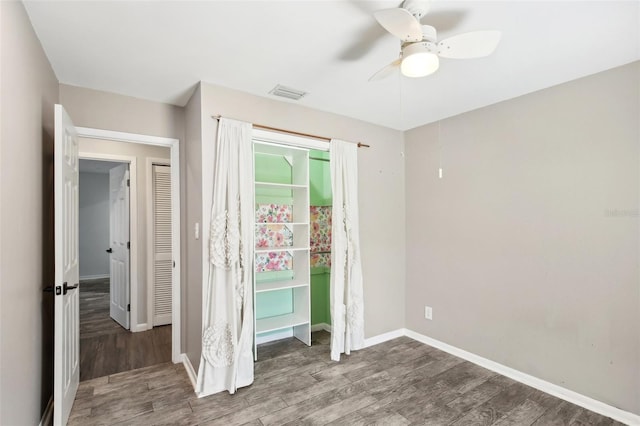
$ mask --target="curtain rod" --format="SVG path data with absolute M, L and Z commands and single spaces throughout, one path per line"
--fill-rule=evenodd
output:
M 299 136 L 308 137 L 325 141 L 330 142 L 332 138 L 305 133 L 288 130 L 257 124 L 252 124 L 254 128 L 259 128 L 265 130 L 280 132 L 291 134 Z M 359 147 L 370 147 L 370 145 L 358 142 L 357 145 Z M 215 115 L 211 118 L 218 120 L 223 117 L 220 115 Z

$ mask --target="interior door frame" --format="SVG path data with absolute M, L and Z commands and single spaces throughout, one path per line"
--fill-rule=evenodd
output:
M 166 147 L 170 148 L 171 182 L 172 237 L 172 257 L 176 265 L 172 270 L 172 362 L 177 363 L 182 362 L 181 353 L 181 283 L 180 279 L 181 269 L 180 197 L 180 178 L 179 143 L 178 139 L 146 135 L 82 127 L 76 127 L 78 137 L 133 143 Z M 133 280 L 132 281 L 132 304 L 131 317 L 134 317 Z M 133 192 L 130 197 L 133 199 Z M 135 320 L 137 325 L 137 316 Z
M 153 258 L 154 250 L 154 227 L 153 178 L 153 165 L 161 165 L 171 167 L 171 161 L 164 158 L 157 158 L 147 157 L 146 162 L 146 187 L 147 195 L 146 199 L 147 239 L 147 275 L 149 282 L 147 294 L 147 323 L 150 330 L 153 326 L 155 288 L 154 290 L 155 263 Z
M 129 164 L 129 178 L 130 182 L 129 195 L 129 233 L 130 237 L 129 262 L 129 301 L 130 305 L 129 320 L 129 331 L 134 332 L 143 331 L 147 329 L 145 324 L 141 327 L 137 320 L 138 302 L 137 292 L 138 290 L 138 250 L 139 244 L 137 240 L 137 214 L 138 210 L 137 203 L 137 158 L 132 156 L 86 152 L 81 151 L 79 154 L 79 159 L 84 160 L 93 160 L 115 162 Z M 79 132 L 78 137 L 82 137 Z

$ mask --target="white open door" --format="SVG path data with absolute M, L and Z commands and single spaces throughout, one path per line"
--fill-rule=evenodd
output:
M 172 231 L 171 208 L 171 170 L 169 166 L 161 165 L 153 165 L 153 254 L 154 258 L 153 285 L 153 326 L 166 325 L 172 323 L 172 313 L 171 309 L 172 299 Z
M 110 178 L 110 247 L 108 251 L 111 253 L 110 258 L 110 316 L 125 329 L 130 329 L 130 282 L 129 237 L 130 233 L 129 224 L 129 175 L 128 164 L 123 164 L 109 170 Z
M 66 424 L 73 405 L 79 382 L 79 291 L 78 232 L 78 185 L 79 181 L 78 140 L 75 128 L 70 118 L 61 105 L 55 105 L 54 174 L 54 188 L 55 276 L 54 367 L 54 426 L 61 426 Z

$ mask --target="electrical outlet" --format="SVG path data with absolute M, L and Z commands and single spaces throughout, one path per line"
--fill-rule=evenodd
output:
M 432 307 L 428 306 L 425 306 L 425 319 L 432 320 L 433 318 L 433 316 Z

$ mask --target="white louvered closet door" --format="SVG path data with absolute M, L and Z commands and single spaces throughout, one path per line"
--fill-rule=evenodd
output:
M 154 275 L 153 326 L 171 324 L 172 263 L 171 226 L 171 175 L 169 166 L 153 165 L 153 192 L 154 248 Z

